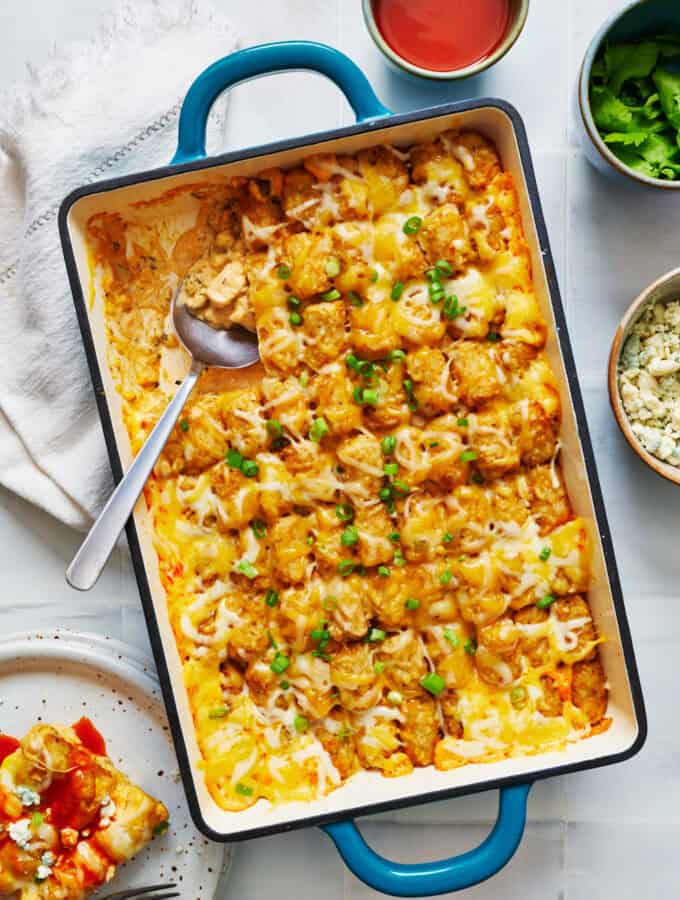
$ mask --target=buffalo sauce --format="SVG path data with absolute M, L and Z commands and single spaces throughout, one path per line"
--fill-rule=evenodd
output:
M 497 47 L 507 32 L 510 17 L 509 0 L 373 0 L 373 8 L 376 25 L 389 46 L 407 62 L 432 71 L 450 71 L 464 68 L 489 56 Z
M 82 744 L 91 752 L 96 755 L 106 755 L 106 745 L 103 737 L 89 718 L 83 717 L 72 726 Z
M 20 746 L 20 742 L 15 738 L 11 736 L 3 734 L 0 734 L 0 765 L 4 759 L 16 751 Z

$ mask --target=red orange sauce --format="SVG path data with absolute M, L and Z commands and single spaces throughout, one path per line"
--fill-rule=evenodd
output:
M 464 68 L 489 56 L 497 47 L 507 32 L 510 18 L 509 0 L 373 0 L 373 11 L 377 27 L 388 44 L 401 58 L 419 67 L 433 71 L 450 71 Z

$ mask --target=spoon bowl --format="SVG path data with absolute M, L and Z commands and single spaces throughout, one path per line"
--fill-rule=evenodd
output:
M 182 292 L 184 284 L 182 279 L 172 300 L 172 319 L 174 328 L 180 341 L 191 357 L 191 366 L 184 380 L 87 535 L 66 572 L 66 581 L 77 590 L 89 590 L 96 582 L 133 510 L 136 503 L 170 435 L 204 368 L 209 366 L 224 369 L 243 369 L 259 361 L 257 335 L 240 326 L 224 329 L 215 328 L 191 313 L 183 299 Z

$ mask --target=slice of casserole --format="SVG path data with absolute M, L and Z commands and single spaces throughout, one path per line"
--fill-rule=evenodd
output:
M 167 828 L 168 812 L 164 805 L 150 796 L 115 768 L 106 753 L 104 742 L 88 720 L 82 720 L 73 727 L 40 724 L 33 727 L 20 742 L 3 736 L 0 746 L 0 758 L 5 754 L 0 767 L 0 896 L 16 895 L 22 900 L 79 900 L 114 877 L 117 867 L 137 854 L 154 836 Z

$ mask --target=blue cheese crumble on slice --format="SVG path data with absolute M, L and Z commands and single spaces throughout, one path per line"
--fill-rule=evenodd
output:
M 619 387 L 621 398 L 633 432 L 646 450 L 658 458 L 673 465 L 680 466 L 680 299 L 669 302 L 650 305 L 634 325 L 624 345 L 619 366 Z
M 49 851 L 42 854 L 41 861 L 35 873 L 35 882 L 40 883 L 46 880 L 51 876 L 53 871 L 52 868 L 56 860 L 55 854 Z
M 16 793 L 24 807 L 36 806 L 40 806 L 40 797 L 38 793 L 30 788 L 25 786 L 18 786 L 16 789 Z
M 30 819 L 25 818 L 9 824 L 8 831 L 9 837 L 20 848 L 24 850 L 28 849 L 33 837 Z

